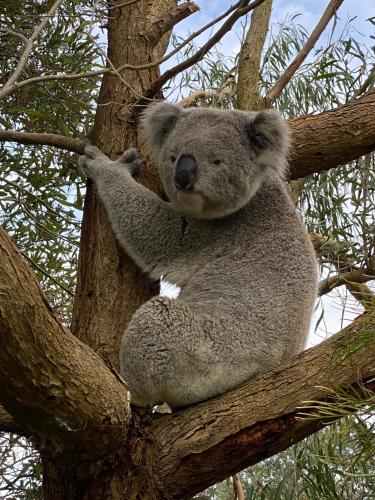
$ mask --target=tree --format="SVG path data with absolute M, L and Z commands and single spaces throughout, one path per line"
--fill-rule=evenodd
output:
M 156 289 L 117 246 L 102 206 L 90 182 L 87 186 L 81 228 L 74 217 L 82 202 L 82 185 L 71 153 L 82 153 L 88 139 L 114 159 L 128 147 L 140 146 L 136 129 L 138 114 L 153 99 L 162 97 L 163 87 L 204 58 L 234 23 L 253 10 L 252 18 L 236 67 L 236 105 L 242 109 L 258 109 L 278 103 L 289 114 L 294 137 L 294 152 L 290 168 L 291 180 L 319 173 L 326 186 L 332 186 L 327 177 L 340 166 L 374 151 L 375 129 L 370 110 L 374 105 L 373 70 L 364 70 L 337 108 L 299 117 L 291 105 L 285 106 L 285 92 L 293 91 L 293 77 L 343 0 L 331 0 L 312 34 L 298 38 L 296 58 L 274 78 L 272 70 L 277 44 L 271 45 L 260 64 L 272 0 L 239 1 L 204 29 L 223 22 L 199 50 L 190 45 L 195 35 L 181 42 L 165 56 L 173 26 L 199 9 L 192 1 L 178 4 L 173 0 L 135 0 L 108 2 L 57 2 L 16 2 L 1 8 L 4 84 L 0 92 L 3 104 L 1 139 L 5 167 L 2 176 L 4 227 L 0 233 L 0 401 L 4 408 L 1 413 L 0 428 L 29 436 L 42 455 L 44 479 L 44 498 L 185 498 L 240 470 L 273 455 L 329 423 L 323 418 L 298 419 L 297 415 L 302 401 L 334 401 L 338 398 L 323 387 L 350 387 L 360 394 L 361 405 L 369 402 L 375 356 L 373 295 L 365 283 L 374 277 L 374 243 L 368 218 L 371 173 L 365 162 L 356 168 L 363 173 L 357 214 L 362 226 L 360 261 L 326 233 L 312 235 L 316 250 L 336 268 L 336 275 L 324 278 L 320 293 L 345 283 L 368 310 L 345 329 L 316 348 L 306 351 L 293 361 L 218 398 L 174 414 L 141 416 L 131 409 L 125 385 L 117 373 L 119 340 L 132 314 Z M 182 105 L 197 105 L 208 99 L 219 105 L 231 98 L 227 73 L 217 91 L 196 89 Z M 301 182 L 292 186 L 293 194 L 305 205 L 307 218 L 313 220 L 313 204 Z M 149 160 L 140 181 L 161 194 L 153 166 Z M 189 51 L 172 67 L 161 73 L 160 64 L 185 49 Z M 72 297 L 78 231 L 80 236 L 76 291 Z M 321 54 L 320 71 L 334 68 L 335 62 Z M 44 296 L 25 259 L 34 267 L 44 289 Z M 104 53 L 101 29 L 107 30 L 107 49 Z M 330 199 L 338 204 L 341 195 L 330 191 Z M 22 252 L 17 249 L 5 229 L 12 235 Z M 56 236 L 60 250 L 55 256 Z M 33 222 L 33 231 L 24 221 Z

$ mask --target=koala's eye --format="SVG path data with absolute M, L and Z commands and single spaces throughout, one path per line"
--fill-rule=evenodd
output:
M 176 157 L 174 155 L 170 155 L 170 160 L 173 164 L 176 160 Z
M 214 165 L 220 165 L 221 164 L 221 160 L 219 159 L 215 159 L 213 162 Z

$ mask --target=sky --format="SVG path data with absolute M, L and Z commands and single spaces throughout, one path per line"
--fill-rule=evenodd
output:
M 303 25 L 310 33 L 314 28 L 329 2 L 328 0 L 300 0 L 296 1 L 284 0 L 274 0 L 273 5 L 270 24 L 283 22 L 289 15 L 300 14 L 299 23 Z M 348 19 L 354 17 L 353 26 L 360 34 L 359 38 L 363 37 L 363 41 L 369 44 L 375 44 L 375 40 L 369 40 L 370 35 L 374 33 L 374 25 L 365 20 L 369 18 L 375 16 L 375 0 L 344 0 L 338 12 L 338 21 L 336 27 L 338 31 L 343 28 Z M 233 4 L 235 0 L 195 0 L 200 7 L 200 11 L 181 22 L 175 32 L 182 35 L 195 30 L 213 19 L 226 10 L 229 6 Z M 223 52 L 228 55 L 234 52 L 238 52 L 240 46 L 237 33 L 240 29 L 240 21 L 233 28 L 231 33 L 228 33 L 222 41 L 221 47 Z M 319 43 L 325 43 L 328 39 L 334 22 L 332 20 L 322 36 Z
M 361 312 L 353 300 L 349 302 L 354 306 L 346 309 L 344 315 L 342 304 L 342 287 L 340 293 L 336 290 L 324 298 L 318 306 L 313 318 L 310 333 L 308 346 L 317 344 L 329 335 L 341 329 L 352 321 Z M 375 16 L 375 0 L 345 0 L 338 11 L 335 27 L 335 35 L 340 34 L 349 20 L 354 18 L 351 24 L 351 29 L 356 31 L 356 39 L 370 47 L 375 46 L 375 26 L 366 19 Z M 313 30 L 330 0 L 300 0 L 296 1 L 286 0 L 274 0 L 270 25 L 281 23 L 292 15 L 299 14 L 298 21 L 309 33 Z M 180 23 L 175 29 L 175 34 L 183 37 L 195 31 L 225 11 L 233 4 L 235 0 L 194 0 L 200 6 L 200 11 L 192 15 Z M 232 31 L 223 38 L 220 45 L 220 52 L 227 56 L 238 53 L 240 47 L 239 34 L 241 30 L 241 23 L 237 22 Z M 328 26 L 316 44 L 315 48 L 327 45 L 332 33 L 333 19 Z M 163 284 L 161 293 L 175 297 L 178 293 L 178 289 L 172 285 Z M 196 40 L 197 45 L 201 46 L 205 42 L 212 32 L 208 32 Z M 324 320 L 315 332 L 315 325 L 322 311 L 324 307 Z M 215 25 L 215 32 L 219 25 Z M 171 61 L 172 66 L 176 61 Z

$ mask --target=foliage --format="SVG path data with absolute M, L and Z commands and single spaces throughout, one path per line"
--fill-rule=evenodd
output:
M 3 434 L 0 438 L 0 498 L 11 500 L 43 500 L 41 484 L 42 468 L 38 454 L 28 442 L 25 438 L 19 436 Z
M 13 238 L 35 272 L 42 287 L 53 307 L 65 324 L 69 323 L 72 301 L 70 296 L 74 293 L 79 239 L 79 233 L 84 187 L 76 169 L 76 159 L 70 154 L 51 148 L 2 143 L 0 147 L 1 162 L 0 179 L 0 221 Z M 0 125 L 5 129 L 24 131 L 57 133 L 77 137 L 87 137 L 93 124 L 95 100 L 99 83 L 93 79 L 81 79 L 69 81 L 49 81 L 27 86 L 5 98 L 0 107 Z M 90 32 L 89 21 L 83 15 L 90 2 L 64 2 L 57 14 L 42 32 L 21 77 L 25 79 L 36 75 L 64 72 L 76 73 L 92 68 L 99 55 L 94 36 Z M 28 36 L 40 17 L 45 13 L 45 2 L 8 2 L 0 10 L 0 26 Z M 0 38 L 1 63 L 0 68 L 4 81 L 8 78 L 23 49 L 23 43 L 16 37 L 4 36 Z
M 69 325 L 76 275 L 80 224 L 84 187 L 75 167 L 76 159 L 70 154 L 46 147 L 27 146 L 4 143 L 0 145 L 0 221 L 11 235 L 34 270 L 51 304 L 65 325 Z M 368 500 L 374 490 L 374 464 L 369 461 L 374 454 L 373 422 L 366 414 L 359 417 L 347 417 L 286 451 L 241 473 L 247 499 L 335 499 L 348 498 Z M 320 260 L 323 276 L 338 272 L 337 262 L 350 266 L 369 268 L 374 249 L 375 220 L 374 216 L 375 194 L 374 155 L 370 156 L 305 180 L 298 205 L 310 230 L 328 236 L 338 242 L 338 251 L 328 256 L 322 252 Z M 364 86 L 371 74 L 375 59 L 373 51 L 359 42 L 349 24 L 339 37 L 332 34 L 329 46 L 318 48 L 297 72 L 279 97 L 275 105 L 287 118 L 323 111 L 353 98 L 369 86 Z M 77 137 L 88 137 L 94 120 L 98 80 L 92 78 L 67 81 L 51 81 L 25 87 L 4 100 L 0 109 L 0 127 L 13 130 L 57 133 Z M 51 73 L 73 73 L 95 69 L 102 54 L 98 44 L 100 30 L 94 28 L 85 11 L 93 8 L 89 1 L 64 1 L 56 17 L 42 33 L 25 69 L 24 78 Z M 169 82 L 164 90 L 165 95 L 178 100 L 196 90 L 215 91 L 215 97 L 201 99 L 195 104 L 232 108 L 236 107 L 236 56 L 222 54 L 218 47 L 196 65 Z M 37 456 L 23 439 L 5 435 L 0 438 L 0 489 L 2 498 L 40 499 L 40 464 Z M 304 43 L 308 34 L 295 15 L 272 29 L 263 57 L 260 86 L 263 95 L 272 86 Z M 28 35 L 45 8 L 45 2 L 15 0 L 0 7 L 0 26 Z M 0 70 L 5 81 L 22 52 L 22 42 L 15 37 L 0 37 Z M 231 498 L 233 485 L 228 480 L 206 492 L 213 499 Z M 194 44 L 188 44 L 178 57 L 186 58 L 197 50 Z M 173 45 L 182 40 L 174 37 Z

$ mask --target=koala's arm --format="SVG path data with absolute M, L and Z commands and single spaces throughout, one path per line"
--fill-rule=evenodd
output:
M 85 150 L 85 156 L 80 157 L 80 166 L 87 176 L 94 181 L 100 197 L 107 211 L 108 217 L 118 240 L 121 245 L 137 264 L 146 272 L 151 272 L 157 265 L 170 260 L 179 248 L 181 239 L 183 222 L 181 216 L 172 210 L 169 204 L 160 199 L 157 195 L 140 184 L 131 177 L 139 171 L 142 164 L 135 149 L 127 150 L 118 161 L 112 161 L 97 148 L 89 145 Z

